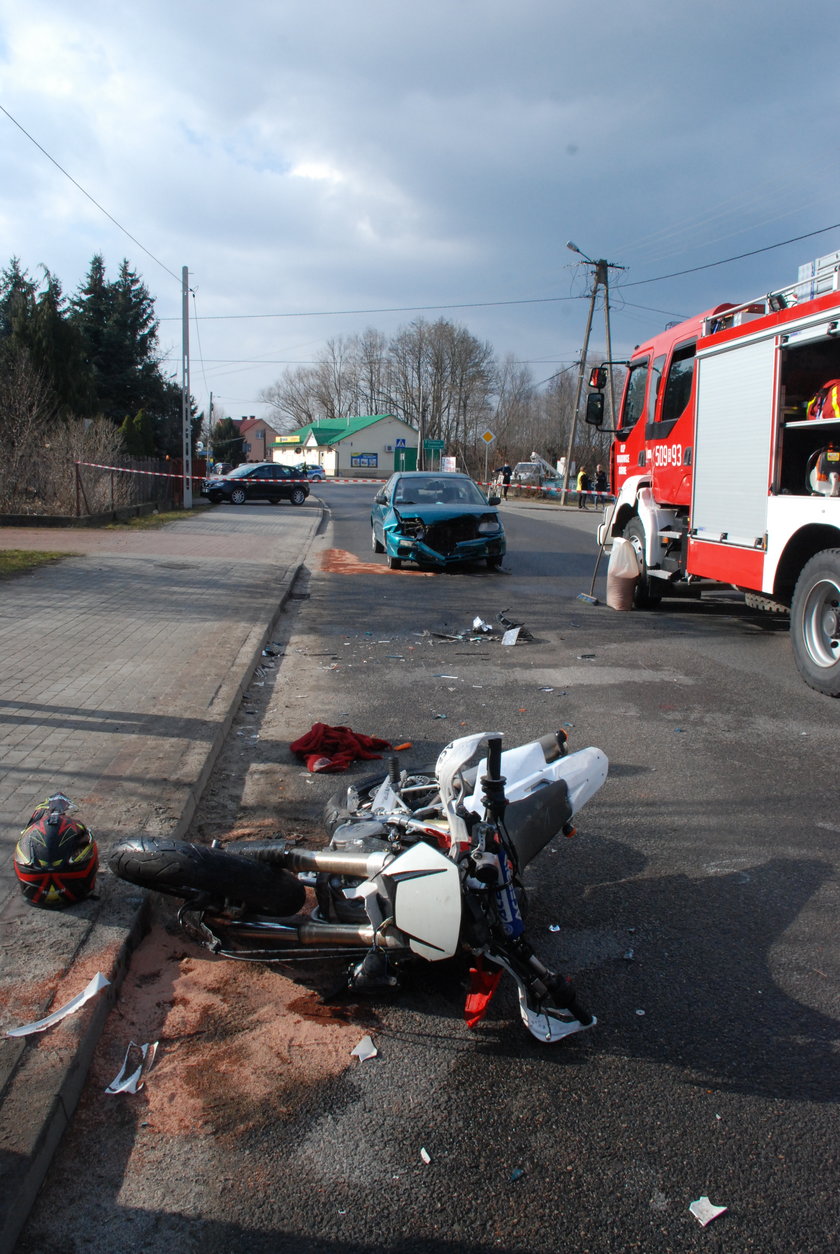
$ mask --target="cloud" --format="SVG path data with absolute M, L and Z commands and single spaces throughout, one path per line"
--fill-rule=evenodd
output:
M 310 360 L 323 340 L 376 326 L 389 334 L 416 315 L 408 307 L 560 297 L 578 300 L 442 311 L 506 353 L 539 363 L 537 378 L 576 355 L 585 317 L 586 271 L 564 248 L 566 238 L 627 267 L 625 281 L 684 269 L 824 226 L 836 218 L 832 76 L 813 72 L 814 54 L 836 19 L 827 0 L 793 11 L 778 0 L 710 0 L 701 12 L 652 0 L 593 0 L 584 10 L 571 0 L 430 0 L 418 7 L 386 0 L 243 0 L 235 6 L 216 0 L 155 1 L 117 12 L 102 0 L 29 0 L 4 12 L 0 34 L 3 104 L 32 140 L 2 116 L 0 227 L 9 252 L 31 269 L 44 261 L 70 291 L 82 280 L 93 252 L 102 252 L 112 272 L 126 255 L 156 296 L 162 336 L 177 363 L 181 266 L 189 265 L 200 322 L 193 337 L 193 391 L 229 391 L 231 412 L 259 412 L 255 397 L 296 354 Z M 730 267 L 615 296 L 613 340 L 620 353 L 665 321 L 661 308 L 689 314 L 726 298 L 740 299 L 793 279 L 798 263 L 840 244 L 835 234 Z M 40 144 L 120 225 L 107 218 L 32 142 Z M 318 318 L 251 319 L 241 315 L 315 313 Z M 393 314 L 343 314 L 341 310 L 402 308 Z

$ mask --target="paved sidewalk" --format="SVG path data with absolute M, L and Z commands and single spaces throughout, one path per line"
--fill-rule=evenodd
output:
M 140 833 L 184 835 L 237 708 L 323 515 L 313 498 L 304 505 L 217 507 L 153 531 L 0 528 L 2 548 L 64 551 L 74 556 L 0 584 L 0 1254 L 12 1249 L 60 1136 L 72 1115 L 95 1044 L 136 936 L 143 928 L 141 897 L 101 874 L 97 899 L 58 913 L 31 907 L 20 895 L 12 866 L 13 847 L 33 807 L 52 791 L 69 794 L 105 853 L 120 836 Z M 42 1034 L 19 1039 L 5 1037 L 5 1030 L 43 1017 L 78 994 L 98 971 L 113 984 L 79 1012 Z

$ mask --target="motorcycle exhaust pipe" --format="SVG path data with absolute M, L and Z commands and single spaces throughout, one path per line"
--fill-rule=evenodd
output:
M 250 937 L 315 946 L 331 944 L 345 947 L 368 948 L 375 946 L 393 950 L 406 948 L 405 940 L 399 933 L 386 930 L 376 932 L 372 926 L 309 921 L 295 924 L 264 919 L 237 919 L 235 925 L 236 936 L 240 938 Z

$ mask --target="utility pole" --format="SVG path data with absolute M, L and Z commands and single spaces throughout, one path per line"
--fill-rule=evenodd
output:
M 182 270 L 182 429 L 183 503 L 184 509 L 191 509 L 193 504 L 192 495 L 192 441 L 190 403 L 189 334 L 189 300 L 188 267 L 184 266 Z
M 565 504 L 567 500 L 572 463 L 572 454 L 582 393 L 593 315 L 599 288 L 604 287 L 604 307 L 606 350 L 607 361 L 612 361 L 610 325 L 609 290 L 609 269 L 625 269 L 604 259 L 594 260 L 589 257 L 573 243 L 569 240 L 567 248 L 583 257 L 585 262 L 594 268 L 591 294 L 581 354 L 577 386 L 571 426 L 567 449 L 566 464 L 561 504 Z M 610 425 L 615 426 L 615 412 L 613 378 L 611 369 L 609 375 Z

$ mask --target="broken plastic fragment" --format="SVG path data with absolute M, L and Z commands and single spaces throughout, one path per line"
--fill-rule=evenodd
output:
M 90 981 L 82 993 L 48 1016 L 42 1019 L 20 1027 L 8 1030 L 5 1034 L 10 1037 L 20 1037 L 43 1031 L 79 1009 L 89 1000 L 111 983 L 102 973 L 97 973 Z
M 420 1156 L 423 1162 L 428 1165 L 431 1161 L 431 1157 L 425 1147 L 421 1147 Z
M 561 924 L 554 923 L 549 925 L 549 932 L 559 932 L 561 929 Z
M 505 631 L 501 642 L 503 646 L 512 646 L 516 644 L 521 630 L 518 626 Z
M 139 1046 L 132 1041 L 127 1048 L 123 1064 L 118 1074 L 108 1087 L 104 1090 L 106 1094 L 113 1095 L 121 1093 L 137 1093 L 144 1085 L 146 1077 L 154 1065 L 158 1047 L 158 1042 Z M 129 1070 L 132 1051 L 139 1052 L 140 1059 L 139 1063 L 133 1071 Z
M 705 1227 L 713 1220 L 729 1208 L 713 1204 L 708 1197 L 704 1195 L 690 1204 L 689 1209 L 701 1225 Z
M 521 1178 L 525 1174 L 524 1169 L 517 1167 L 511 1171 L 509 1179 L 514 1182 Z
M 370 1035 L 365 1035 L 351 1052 L 351 1056 L 357 1056 L 360 1062 L 376 1057 L 378 1055 L 378 1051 L 374 1044 Z

